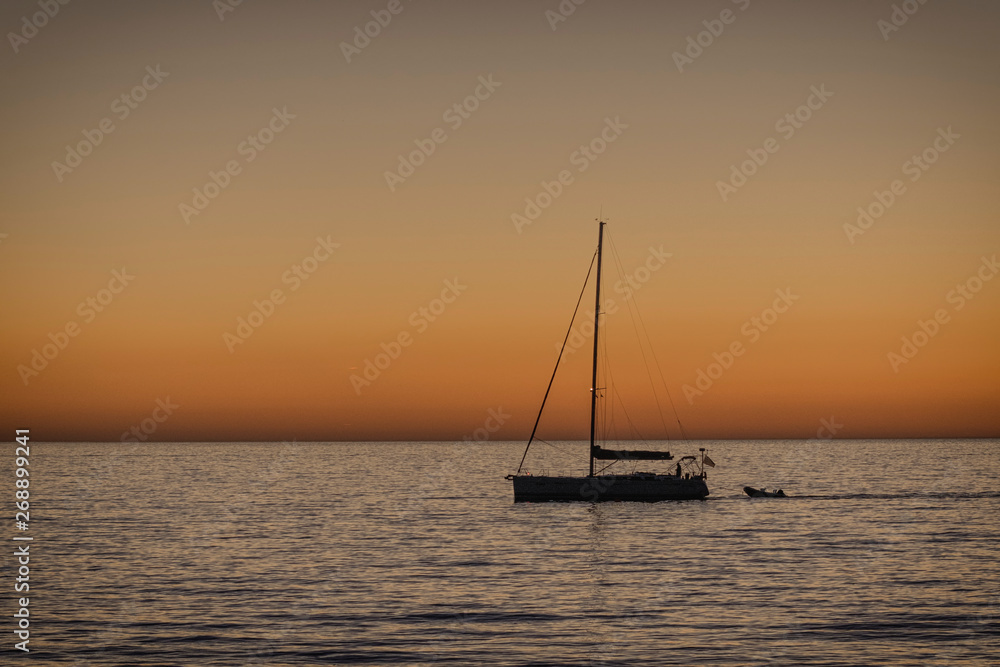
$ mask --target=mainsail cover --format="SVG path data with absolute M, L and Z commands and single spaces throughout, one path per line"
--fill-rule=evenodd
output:
M 620 450 L 606 449 L 595 445 L 592 449 L 592 455 L 594 459 L 601 460 L 670 460 L 673 458 L 669 452 L 648 450 Z

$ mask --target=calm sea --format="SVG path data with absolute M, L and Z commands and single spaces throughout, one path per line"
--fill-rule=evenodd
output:
M 717 465 L 708 478 L 712 496 L 704 502 L 513 504 L 510 483 L 502 478 L 520 459 L 523 443 L 31 444 L 31 656 L 13 653 L 13 527 L 3 551 L 3 654 L 37 665 L 970 665 L 1000 663 L 1000 440 L 703 442 Z M 751 500 L 740 495 L 744 485 L 780 486 L 793 498 Z M 0 487 L 12 490 L 13 444 L 0 466 Z M 586 453 L 585 444 L 557 443 L 553 460 Z

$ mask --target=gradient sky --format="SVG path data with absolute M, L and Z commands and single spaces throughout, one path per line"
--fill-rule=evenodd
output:
M 149 440 L 238 440 L 460 439 L 485 426 L 491 409 L 510 415 L 491 438 L 522 439 L 530 429 L 596 241 L 596 217 L 603 211 L 626 273 L 644 265 L 652 246 L 672 255 L 634 295 L 681 420 L 692 437 L 815 437 L 823 418 L 841 425 L 837 437 L 997 436 L 1000 430 L 1000 279 L 974 283 L 984 260 L 1000 254 L 1000 39 L 1000 6 L 989 1 L 927 2 L 894 31 L 885 33 L 894 3 L 845 1 L 586 2 L 552 29 L 559 2 L 410 1 L 348 64 L 341 45 L 389 2 L 244 2 L 220 18 L 211 0 L 179 2 L 73 2 L 24 41 L 7 39 L 0 69 L 4 93 L 0 275 L 2 429 L 29 428 L 37 440 L 113 440 L 155 415 L 162 418 Z M 652 438 L 659 423 L 625 311 L 608 317 L 609 354 L 633 420 Z M 547 437 L 585 437 L 589 399 L 588 352 L 570 354 L 542 428 Z M 438 127 L 447 139 L 392 192 L 384 175 Z M 574 178 L 533 223 L 518 230 L 510 219 L 564 169 Z M 277 288 L 285 299 L 251 337 L 233 347 L 223 337 Z M 402 333 L 413 340 L 371 385 L 355 390 L 350 378 Z M 703 395 L 686 400 L 684 388 L 736 341 L 746 349 Z M 724 202 L 718 184 L 771 137 L 779 148 Z M 205 209 L 187 221 L 179 208 L 232 160 L 239 171 Z M 898 178 L 905 188 L 881 218 L 850 240 L 844 229 Z M 53 165 L 107 117 L 115 127 L 71 172 L 56 174 Z M 36 377 L 18 370 L 71 321 L 80 329 Z M 946 320 L 912 358 L 894 368 L 890 356 L 940 309 Z M 742 331 L 787 288 L 800 298 L 754 341 Z M 584 171 L 572 153 L 600 135 L 608 118 L 628 125 Z M 122 267 L 134 277 L 92 321 L 77 305 L 96 297 Z M 287 271 L 313 253 L 319 237 L 339 245 L 297 289 Z M 444 114 L 480 87 L 480 76 L 500 83 L 457 128 Z M 914 182 L 906 164 L 950 128 L 952 143 Z M 833 93 L 800 124 L 790 136 L 775 123 L 807 102 L 813 87 Z M 3 32 L 21 32 L 38 3 L 16 0 L 0 7 Z M 294 115 L 255 157 L 241 142 L 267 127 L 276 108 Z M 118 102 L 158 66 L 166 75 L 125 118 Z M 467 287 L 425 329 L 419 318 L 451 280 Z M 676 58 L 707 23 L 722 32 L 679 72 Z M 963 302 L 949 292 L 970 280 L 981 290 Z M 609 259 L 606 287 L 612 295 L 616 277 Z M 155 413 L 158 399 L 180 406 Z

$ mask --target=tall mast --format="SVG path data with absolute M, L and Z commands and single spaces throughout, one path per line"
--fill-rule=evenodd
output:
M 595 307 L 594 342 L 592 384 L 591 418 L 590 427 L 590 453 L 589 476 L 594 477 L 594 457 L 597 397 L 599 334 L 599 328 L 601 305 L 600 291 L 601 285 L 601 268 L 603 235 L 604 221 L 599 221 L 599 240 L 597 254 L 597 263 Z

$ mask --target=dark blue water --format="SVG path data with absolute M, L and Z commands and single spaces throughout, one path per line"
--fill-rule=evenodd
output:
M 24 664 L 129 665 L 971 665 L 1000 664 L 1000 441 L 974 441 L 806 441 L 706 443 L 718 467 L 709 471 L 709 500 L 650 504 L 513 504 L 510 483 L 502 478 L 520 459 L 522 443 L 160 444 L 32 444 L 32 652 Z M 782 486 L 793 498 L 749 500 L 739 494 L 743 485 Z M 14 562 L 4 548 L 3 579 L 12 582 Z M 11 488 L 12 444 L 0 476 Z M 6 621 L 4 654 L 11 657 L 13 622 Z M 586 445 L 561 443 L 558 447 L 584 455 Z M 14 607 L 7 593 L 3 617 Z

